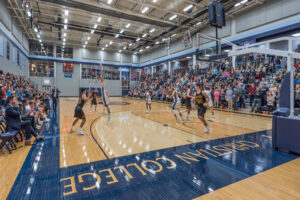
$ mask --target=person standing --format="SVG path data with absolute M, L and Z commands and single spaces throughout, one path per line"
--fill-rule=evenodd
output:
M 51 94 L 53 105 L 53 110 L 56 111 L 57 105 L 57 101 L 59 97 L 59 93 L 62 92 L 56 88 L 56 86 L 55 84 L 52 90 L 52 96 Z
M 205 128 L 204 132 L 207 133 L 210 131 L 209 125 L 207 123 L 204 116 L 207 109 L 208 97 L 204 90 L 200 88 L 200 86 L 201 85 L 197 84 L 195 90 L 196 88 L 196 91 L 194 95 L 194 100 L 198 106 L 197 113 L 199 120 L 204 124 Z

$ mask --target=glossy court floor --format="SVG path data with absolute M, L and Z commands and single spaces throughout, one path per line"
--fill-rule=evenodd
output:
M 72 122 L 77 98 L 61 98 L 58 113 L 51 113 L 51 122 L 44 125 L 42 132 L 46 137 L 45 141 L 39 143 L 32 147 L 24 147 L 10 154 L 0 152 L 0 168 L 3 173 L 0 178 L 0 199 L 174 199 L 300 199 L 300 160 L 297 156 L 275 151 L 271 147 L 271 128 L 272 122 L 270 117 L 217 111 L 215 120 L 211 122 L 211 112 L 207 112 L 206 117 L 212 130 L 208 134 L 203 132 L 204 127 L 196 118 L 196 112 L 192 110 L 192 122 L 176 124 L 170 110 L 170 104 L 153 102 L 151 114 L 145 114 L 145 101 L 125 98 L 111 98 L 112 119 L 108 121 L 107 115 L 101 114 L 103 105 L 98 105 L 98 112 L 89 112 L 89 103 L 84 108 L 87 118 L 87 122 L 83 129 L 87 133 L 82 136 L 75 133 L 68 133 L 68 129 Z

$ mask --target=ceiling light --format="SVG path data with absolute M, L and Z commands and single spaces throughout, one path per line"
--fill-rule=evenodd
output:
M 151 46 L 147 46 L 146 49 L 149 49 L 150 47 Z
M 65 42 L 62 44 L 65 45 Z
M 146 32 L 142 37 L 143 37 L 143 38 L 147 36 Z
M 237 3 L 236 2 L 235 7 L 237 7 L 241 5 L 241 3 Z
M 115 38 L 118 38 L 119 36 L 119 34 L 117 34 L 116 33 Z
M 174 34 L 172 35 L 170 36 L 173 37 L 174 37 L 178 34 Z
M 68 16 L 69 12 L 68 10 L 65 10 L 65 15 Z
M 205 54 L 205 56 L 209 57 L 211 55 L 209 54 Z
M 126 26 L 126 28 L 129 28 L 131 25 L 129 22 Z
M 129 46 L 130 48 L 132 45 L 132 43 L 130 43 Z
M 106 44 L 105 47 L 108 47 L 108 44 Z
M 111 4 L 113 0 L 108 0 L 107 3 L 110 4 Z
M 167 39 L 165 38 L 163 38 L 162 41 L 163 42 Z
M 300 33 L 296 33 L 296 34 L 291 35 L 294 37 L 300 37 Z
M 43 47 L 43 44 L 40 45 Z
M 176 14 L 174 15 L 168 19 L 171 21 L 174 20 L 177 16 Z
M 155 44 L 156 44 L 156 45 L 160 43 L 158 40 Z
M 102 48 L 103 52 L 105 49 L 106 48 Z
M 200 25 L 202 22 L 201 21 L 197 23 L 196 22 L 196 26 Z
M 231 50 L 226 49 L 228 50 L 224 50 L 224 52 L 229 52 Z
M 67 29 L 67 25 L 64 25 L 64 29 L 66 30 Z
M 94 26 L 94 28 L 95 30 L 98 26 L 96 23 Z
M 63 39 L 64 43 L 66 40 L 64 37 Z
M 64 19 L 64 23 L 67 24 L 68 23 L 68 19 Z
M 83 45 L 83 48 L 87 47 L 85 46 L 87 45 Z
M 248 0 L 244 0 L 239 3 L 244 4 L 248 2 Z
M 110 40 L 109 45 L 113 44 L 112 40 L 111 42 Z
M 93 34 L 95 30 L 91 30 L 91 34 Z
M 151 33 L 155 31 L 155 28 L 152 28 L 149 32 Z
M 137 52 L 134 52 L 134 54 L 137 54 Z
M 88 44 L 87 40 L 85 43 L 86 44 Z
M 102 19 L 102 17 L 98 17 L 97 22 L 100 22 Z
M 124 31 L 124 29 L 123 29 L 120 31 L 121 35 Z
M 193 8 L 193 5 L 192 4 L 188 6 L 183 9 L 184 12 L 186 12 L 192 8 Z
M 128 47 L 123 47 L 123 50 L 126 50 L 127 48 Z
M 143 49 L 140 49 L 139 52 L 143 52 Z
M 141 12 L 141 13 L 145 13 L 149 8 L 150 7 L 144 7 L 142 11 Z
M 192 57 L 187 57 L 185 58 L 190 59 Z
M 28 16 L 31 17 L 31 12 L 29 11 L 27 11 Z
M 36 28 L 33 29 L 35 30 L 33 31 L 38 32 L 38 29 Z
M 119 50 L 120 54 L 122 51 L 123 50 Z
M 90 40 L 90 37 L 88 37 L 87 40 Z
M 157 0 L 153 0 L 153 3 L 157 2 Z
M 136 41 L 140 41 L 141 38 L 137 38 Z
M 40 35 L 38 33 L 37 37 L 40 38 Z
M 42 43 L 42 40 L 40 38 L 39 42 Z
M 67 33 L 64 33 L 63 36 L 66 37 L 67 35 Z

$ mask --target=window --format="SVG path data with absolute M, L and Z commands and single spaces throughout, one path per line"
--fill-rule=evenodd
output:
M 17 52 L 17 65 L 20 66 L 20 53 L 18 49 Z
M 8 40 L 7 42 L 7 55 L 6 53 L 7 57 L 7 60 L 10 60 L 10 44 Z
M 46 61 L 34 60 L 30 60 L 30 76 L 37 77 L 53 77 L 54 75 L 54 62 L 52 61 Z
M 30 54 L 32 55 L 41 56 L 46 56 L 53 57 L 53 51 L 54 53 L 53 46 L 53 45 L 45 43 L 44 42 L 42 47 L 41 44 L 37 41 L 35 41 L 31 40 L 30 43 L 30 47 L 29 45 L 30 50 Z
M 72 59 L 73 57 L 73 48 L 69 47 L 62 48 L 61 46 L 57 46 L 56 49 L 56 57 L 61 58 L 68 58 Z
M 96 78 L 96 74 L 100 75 L 100 72 L 99 65 L 82 65 L 81 76 L 82 79 L 88 79 L 92 78 L 92 79 Z M 104 78 L 110 80 L 119 80 L 119 71 L 117 67 L 105 66 L 104 67 Z

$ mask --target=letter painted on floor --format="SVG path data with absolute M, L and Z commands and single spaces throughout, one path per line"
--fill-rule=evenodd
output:
M 157 162 L 159 160 L 169 161 L 171 164 L 170 166 L 167 166 L 167 169 L 172 169 L 177 167 L 175 166 L 177 166 L 175 162 L 170 159 L 163 157 L 159 157 L 161 158 L 156 158 Z
M 125 172 L 129 179 L 132 179 L 133 177 L 124 166 L 118 166 L 113 168 L 115 169 L 113 170 L 119 169 L 123 170 Z
M 156 173 L 161 172 L 163 168 L 162 165 L 155 161 L 150 160 L 146 160 L 142 162 L 141 165 L 146 171 L 152 172 L 154 171 Z M 157 167 L 158 165 L 158 169 L 154 170 L 155 169 L 149 169 L 146 165 L 146 163 L 154 163 Z
M 119 181 L 117 179 L 110 168 L 107 169 L 101 170 L 100 169 L 99 173 L 105 172 L 105 171 L 109 173 L 110 174 L 106 176 L 106 178 L 110 178 L 113 180 L 106 183 L 109 184 L 116 183 Z
M 143 175 L 148 175 L 135 163 L 131 163 L 133 164 L 128 164 L 126 165 L 127 167 L 131 166 L 135 166 L 141 173 Z
M 66 185 L 64 185 L 64 189 L 69 188 L 71 188 L 71 191 L 67 192 L 63 192 L 63 194 L 64 196 L 72 194 L 77 192 L 75 182 L 75 177 L 73 176 L 71 177 L 69 177 L 61 179 L 60 182 L 64 182 L 65 181 L 70 180 L 70 184 Z
M 180 159 L 189 164 L 190 164 L 192 163 L 186 160 L 191 160 L 197 162 L 199 162 L 199 160 L 191 156 L 186 153 L 182 153 L 186 156 L 175 154 L 176 157 Z
M 209 158 L 198 150 L 196 150 L 197 153 L 190 152 L 186 152 L 192 155 L 206 159 L 210 159 Z
M 84 182 L 83 177 L 86 176 L 92 176 L 95 180 L 96 178 L 96 180 L 95 184 L 89 187 L 83 187 L 84 192 L 85 191 L 93 189 L 97 187 L 97 185 L 100 185 L 101 181 L 101 179 L 99 175 L 95 173 L 90 173 L 92 172 L 78 175 L 78 177 L 79 183 L 83 183 Z

